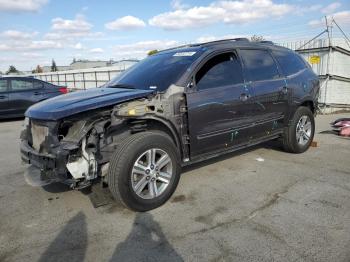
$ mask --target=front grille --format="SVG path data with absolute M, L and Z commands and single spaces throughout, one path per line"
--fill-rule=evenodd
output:
M 31 125 L 32 144 L 32 146 L 36 151 L 40 152 L 42 151 L 41 147 L 43 143 L 48 135 L 49 131 L 48 127 L 46 126 L 39 125 L 32 122 Z

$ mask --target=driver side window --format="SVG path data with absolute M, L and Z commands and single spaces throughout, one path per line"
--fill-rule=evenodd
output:
M 199 90 L 207 89 L 216 87 L 232 85 L 238 84 L 243 82 L 242 70 L 240 62 L 237 57 L 233 52 L 226 53 L 220 54 L 212 58 L 204 64 L 202 68 L 198 71 L 195 77 L 195 80 L 198 91 Z

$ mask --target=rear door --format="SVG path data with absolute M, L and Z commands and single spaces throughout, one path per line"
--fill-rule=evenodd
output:
M 215 54 L 206 59 L 203 64 L 199 67 L 194 74 L 194 86 L 186 93 L 188 109 L 190 141 L 191 156 L 203 154 L 225 149 L 245 142 L 247 138 L 245 132 L 252 116 L 250 109 L 250 91 L 245 85 L 243 79 L 241 63 L 236 53 L 231 51 L 229 52 Z
M 34 83 L 33 79 L 15 78 L 10 80 L 9 106 L 14 114 L 23 114 L 27 108 L 36 103 L 44 99 L 45 95 L 43 91 L 43 85 L 38 85 Z
M 0 116 L 3 116 L 8 114 L 8 80 L 6 79 L 0 79 Z
M 252 91 L 252 97 L 254 116 L 252 120 L 254 126 L 251 130 L 250 134 L 251 140 L 272 134 L 276 132 L 280 132 L 284 125 L 284 120 L 287 114 L 289 98 L 290 94 L 285 77 L 281 73 L 274 59 L 268 50 L 260 49 L 240 49 L 239 53 L 242 59 L 244 66 L 244 73 L 246 80 Z

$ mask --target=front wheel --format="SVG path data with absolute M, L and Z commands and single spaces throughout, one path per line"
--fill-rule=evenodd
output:
M 132 135 L 123 141 L 111 158 L 108 176 L 108 182 L 110 190 L 115 199 L 123 204 L 127 207 L 136 211 L 146 211 L 158 207 L 168 200 L 176 189 L 179 179 L 180 174 L 179 155 L 177 150 L 171 138 L 165 133 L 155 131 L 153 132 L 149 131 L 147 132 L 139 133 Z
M 285 130 L 283 138 L 283 144 L 284 148 L 287 152 L 296 153 L 302 153 L 306 151 L 309 147 L 312 141 L 314 136 L 315 126 L 314 116 L 310 109 L 306 107 L 299 107 L 296 111 L 289 125 Z

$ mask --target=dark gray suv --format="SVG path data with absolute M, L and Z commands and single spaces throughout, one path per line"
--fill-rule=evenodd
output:
M 162 51 L 143 60 L 102 87 L 53 98 L 30 107 L 26 113 L 25 128 L 21 135 L 21 154 L 24 161 L 32 166 L 31 175 L 39 174 L 46 181 L 60 181 L 78 189 L 86 187 L 97 181 L 108 187 L 115 198 L 129 208 L 139 211 L 146 211 L 160 206 L 172 195 L 179 181 L 182 166 L 190 164 L 274 139 L 280 139 L 288 152 L 301 153 L 308 149 L 313 138 L 315 126 L 314 120 L 320 81 L 305 61 L 295 52 L 268 42 L 251 42 L 245 39 L 225 40 L 184 46 Z

